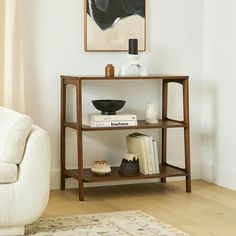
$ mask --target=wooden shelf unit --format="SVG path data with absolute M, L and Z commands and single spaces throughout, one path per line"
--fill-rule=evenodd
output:
M 188 76 L 164 75 L 152 75 L 145 77 L 116 77 L 108 79 L 104 77 L 96 76 L 80 77 L 82 76 L 70 76 L 62 75 L 61 78 L 61 190 L 65 190 L 65 179 L 71 177 L 77 179 L 79 184 L 79 200 L 84 201 L 84 183 L 97 182 L 119 181 L 124 180 L 141 179 L 160 178 L 162 183 L 166 183 L 166 177 L 186 176 L 186 192 L 191 192 L 190 152 L 190 143 L 189 120 L 189 95 Z M 156 124 L 147 124 L 144 120 L 139 120 L 137 126 L 121 127 L 91 127 L 82 123 L 82 81 L 91 80 L 97 81 L 102 80 L 110 81 L 121 80 L 162 80 L 162 119 Z M 162 129 L 162 156 L 161 154 L 162 163 L 160 166 L 160 173 L 152 175 L 146 175 L 140 174 L 136 176 L 125 177 L 119 174 L 119 167 L 113 167 L 110 174 L 103 176 L 97 176 L 88 169 L 83 168 L 83 132 L 96 131 L 124 130 L 143 129 L 158 129 Z M 184 128 L 185 168 L 180 168 L 167 163 L 167 128 Z M 180 121 L 168 118 L 167 110 L 168 88 L 169 83 L 178 83 L 182 85 L 183 91 L 183 121 Z M 72 170 L 66 169 L 65 162 L 65 147 L 66 143 L 65 130 L 67 128 L 71 128 L 76 130 L 77 134 L 77 146 L 78 152 L 77 154 L 78 166 L 80 168 Z M 69 84 L 76 86 L 76 112 L 77 122 L 66 122 L 66 86 Z

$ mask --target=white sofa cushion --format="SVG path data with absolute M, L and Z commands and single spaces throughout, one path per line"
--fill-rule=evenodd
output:
M 18 169 L 17 165 L 12 163 L 8 163 L 4 161 L 0 160 L 0 183 L 11 183 L 16 181 L 17 179 L 17 173 Z
M 32 119 L 28 116 L 24 115 L 3 107 L 0 107 L 0 159 L 7 162 L 12 163 L 19 164 L 22 160 L 23 157 L 26 140 L 29 134 L 32 127 Z

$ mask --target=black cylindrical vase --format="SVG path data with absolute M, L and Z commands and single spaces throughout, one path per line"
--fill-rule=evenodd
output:
M 138 53 L 138 39 L 129 39 L 129 54 L 137 55 Z

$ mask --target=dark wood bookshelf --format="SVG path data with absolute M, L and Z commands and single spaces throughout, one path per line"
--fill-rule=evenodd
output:
M 62 75 L 61 78 L 61 190 L 65 190 L 65 179 L 71 177 L 72 177 L 78 180 L 79 194 L 79 200 L 84 201 L 84 182 L 102 182 L 126 180 L 141 179 L 160 178 L 162 183 L 165 183 L 167 177 L 182 176 L 186 176 L 186 192 L 191 192 L 190 152 L 190 142 L 189 119 L 189 88 L 188 81 L 189 77 L 184 75 L 151 75 L 144 77 L 118 77 L 106 78 L 102 76 L 72 76 Z M 113 127 L 93 127 L 83 124 L 82 119 L 82 95 L 83 81 L 126 81 L 139 80 L 159 80 L 162 84 L 162 117 L 157 124 L 147 124 L 144 120 L 139 120 L 137 126 Z M 83 132 L 96 131 L 134 130 L 137 129 L 162 129 L 161 142 L 161 159 L 160 172 L 159 174 L 149 175 L 138 174 L 137 176 L 126 177 L 119 174 L 119 167 L 113 167 L 110 174 L 103 176 L 94 175 L 90 170 L 83 167 Z M 184 142 L 185 156 L 184 154 L 185 168 L 180 168 L 167 163 L 167 130 L 170 128 L 183 128 L 184 132 Z M 168 88 L 171 83 L 178 83 L 182 85 L 183 91 L 183 121 L 174 120 L 168 117 L 167 106 L 168 92 Z M 65 152 L 66 146 L 66 128 L 71 128 L 76 130 L 77 134 L 77 151 L 78 169 L 70 170 L 66 169 L 66 156 Z M 74 85 L 76 89 L 76 122 L 70 122 L 66 120 L 66 99 L 67 85 Z

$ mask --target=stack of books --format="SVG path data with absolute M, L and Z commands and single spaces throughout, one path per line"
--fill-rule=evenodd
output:
M 89 125 L 89 126 L 94 127 L 112 127 L 129 126 L 137 126 L 137 116 L 133 114 L 124 114 L 110 115 L 92 114 L 91 116 L 90 114 Z
M 155 140 L 150 136 L 144 134 L 138 133 L 133 133 L 126 136 L 126 138 L 128 153 L 134 153 L 138 155 L 139 159 L 139 172 L 146 175 L 147 174 L 156 174 L 160 172 L 159 169 L 158 149 L 157 145 L 157 141 Z

